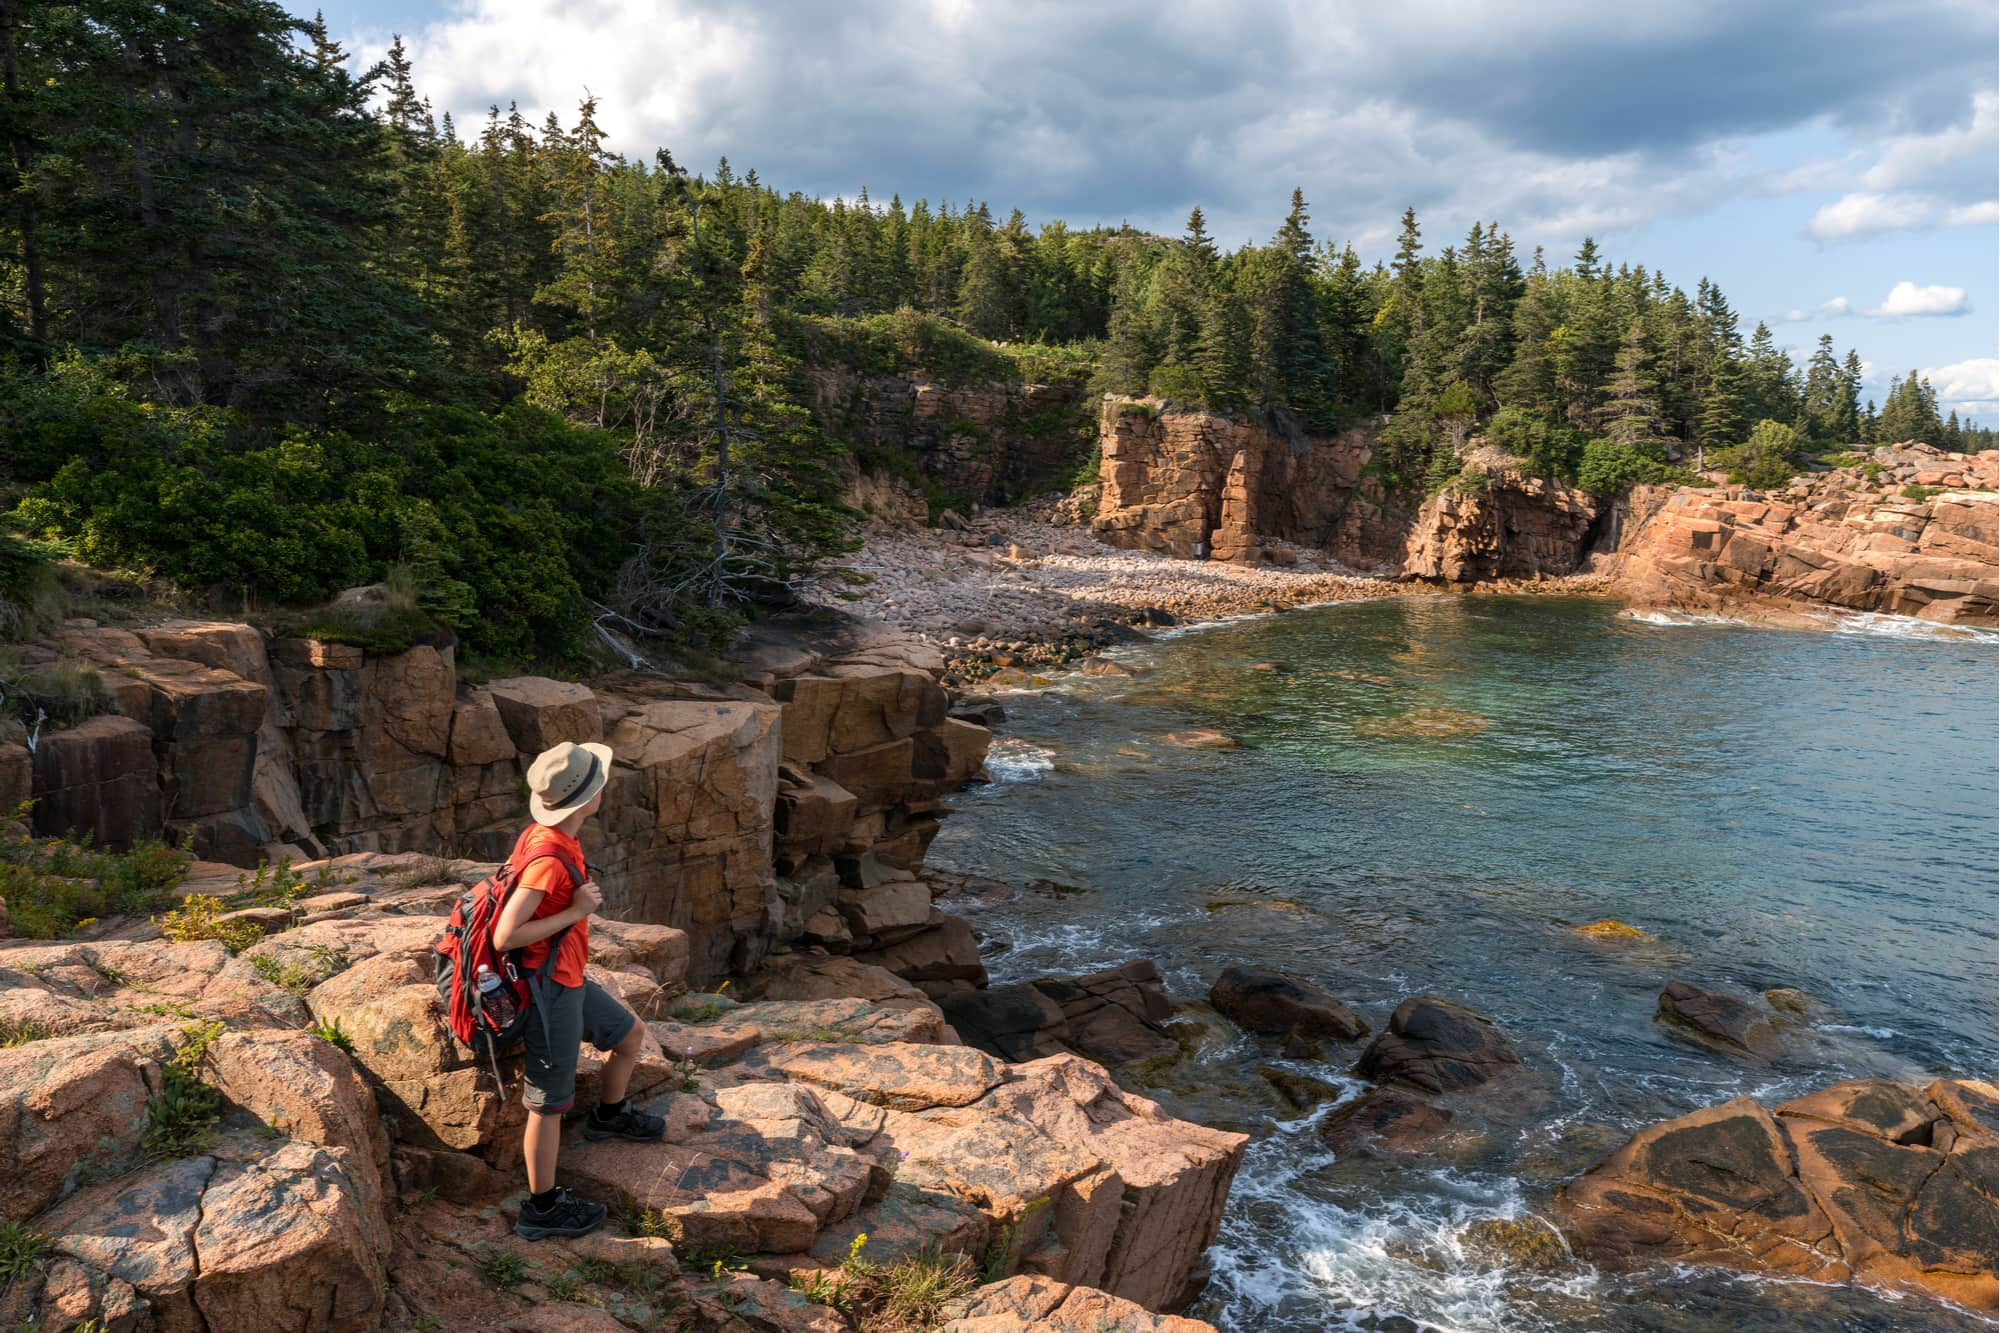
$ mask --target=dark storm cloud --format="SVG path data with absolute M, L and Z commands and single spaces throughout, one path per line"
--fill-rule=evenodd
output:
M 1991 87 L 1995 18 L 1991 5 L 1717 4 L 1618 8 L 1573 0 L 1527 7 L 1428 3 L 1262 6 L 1046 0 L 741 4 L 696 0 L 477 0 L 463 16 L 428 28 L 415 42 L 421 76 L 460 114 L 514 96 L 533 109 L 568 108 L 588 85 L 621 150 L 639 155 L 664 142 L 685 165 L 707 169 L 721 153 L 775 185 L 822 196 L 857 192 L 1022 207 L 1032 221 L 1121 222 L 1175 229 L 1191 203 L 1205 206 L 1227 242 L 1269 236 L 1295 183 L 1307 187 L 1321 235 L 1378 237 L 1406 202 L 1465 221 L 1482 214 L 1563 237 L 1635 223 L 1742 185 L 1725 145 L 1749 135 L 1822 121 L 1865 143 L 1891 133 L 1926 133 L 1969 118 L 1974 92 Z

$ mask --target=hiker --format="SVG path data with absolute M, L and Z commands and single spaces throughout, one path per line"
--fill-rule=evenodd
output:
M 521 874 L 493 929 L 493 948 L 503 953 L 518 949 L 517 966 L 526 974 L 545 962 L 554 936 L 558 950 L 545 992 L 546 1012 L 526 1025 L 525 1105 L 528 1115 L 523 1147 L 530 1192 L 514 1228 L 525 1239 L 587 1234 L 604 1222 L 606 1205 L 577 1198 L 555 1184 L 563 1114 L 572 1108 L 582 1040 L 609 1054 L 601 1076 L 599 1104 L 587 1115 L 582 1132 L 587 1139 L 661 1140 L 665 1120 L 631 1106 L 626 1089 L 645 1035 L 633 1012 L 585 975 L 590 917 L 602 905 L 602 890 L 589 878 L 577 834 L 601 806 L 613 753 L 606 745 L 563 742 L 541 754 L 528 769 L 530 825 L 509 858 Z M 579 883 L 571 868 L 585 867 Z

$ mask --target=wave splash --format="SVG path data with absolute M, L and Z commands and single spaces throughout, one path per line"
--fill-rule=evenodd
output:
M 993 741 L 985 761 L 987 772 L 994 783 L 1038 782 L 1043 774 L 1053 770 L 1056 756 L 1053 751 L 1020 739 L 1003 737 Z

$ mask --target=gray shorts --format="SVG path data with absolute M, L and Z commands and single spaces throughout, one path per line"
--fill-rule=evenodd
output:
M 525 1107 L 536 1114 L 557 1115 L 572 1109 L 576 1077 L 581 1041 L 588 1039 L 597 1050 L 609 1051 L 625 1038 L 637 1021 L 632 1012 L 596 983 L 588 980 L 580 987 L 548 986 L 546 1015 L 531 1016 L 526 1026 Z M 545 1037 L 543 1017 L 547 1020 Z

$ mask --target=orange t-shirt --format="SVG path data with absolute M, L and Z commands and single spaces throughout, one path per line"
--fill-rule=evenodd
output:
M 529 919 L 543 919 L 570 908 L 576 884 L 564 868 L 565 862 L 587 875 L 583 850 L 577 840 L 552 827 L 537 825 L 530 828 L 517 845 L 514 863 L 526 866 L 517 883 L 523 889 L 540 891 L 543 897 Z M 587 917 L 574 923 L 565 935 L 551 976 L 554 983 L 571 988 L 584 985 L 589 921 Z M 546 939 L 522 948 L 520 965 L 525 973 L 540 967 L 551 945 Z M 534 857 L 544 858 L 527 864 Z

